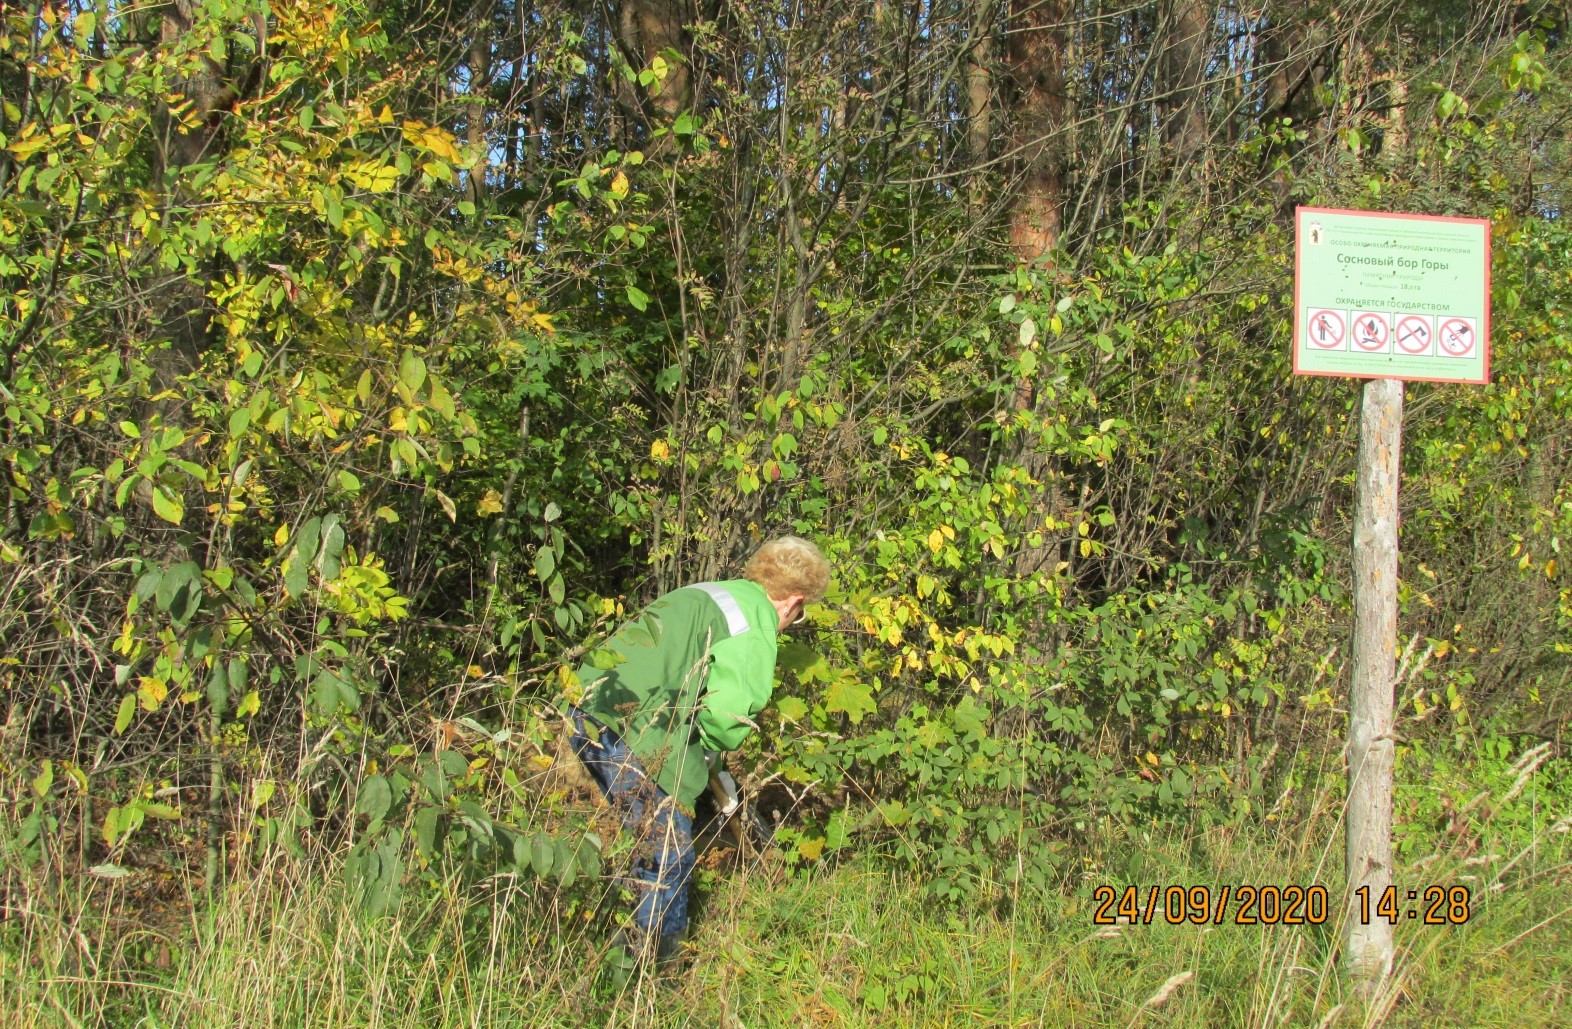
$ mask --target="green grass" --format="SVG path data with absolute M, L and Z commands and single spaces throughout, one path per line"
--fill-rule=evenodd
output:
M 7 982 L 4 1022 L 19 1026 L 351 1026 L 355 1027 L 560 1026 L 1228 1026 L 1237 1025 L 1552 1026 L 1572 1023 L 1572 847 L 1548 814 L 1525 846 L 1483 861 L 1444 852 L 1420 868 L 1399 868 L 1402 885 L 1468 883 L 1476 898 L 1469 923 L 1455 927 L 1399 926 L 1397 973 L 1370 1006 L 1353 999 L 1336 967 L 1337 926 L 1144 925 L 1094 926 L 1094 886 L 1324 883 L 1337 896 L 1336 821 L 1327 814 L 1316 825 L 1150 838 L 1136 832 L 1083 841 L 1081 865 L 1050 893 L 1015 895 L 1003 884 L 977 905 L 941 907 L 926 899 L 919 883 L 891 875 L 866 856 L 794 876 L 763 862 L 710 877 L 700 890 L 691 968 L 675 987 L 637 979 L 619 990 L 598 970 L 607 917 L 534 885 L 496 879 L 462 897 L 412 894 L 398 917 L 367 925 L 353 915 L 336 883 L 312 876 L 307 865 L 280 857 L 241 871 L 215 905 L 160 905 L 130 879 L 110 883 L 62 875 L 24 880 L 6 872 L 13 916 L 0 924 L 0 981 Z M 162 893 L 179 901 L 188 885 L 169 878 Z M 1159 1003 L 1163 984 L 1188 973 Z

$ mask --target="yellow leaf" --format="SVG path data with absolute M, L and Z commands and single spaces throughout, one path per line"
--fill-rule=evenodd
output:
M 244 718 L 257 713 L 260 709 L 260 698 L 258 692 L 254 690 L 247 693 L 236 709 L 236 718 Z
M 826 840 L 822 838 L 813 839 L 800 841 L 797 848 L 799 855 L 804 859 L 810 861 L 818 860 L 824 848 Z
M 25 160 L 38 150 L 48 145 L 50 141 L 47 137 L 33 137 L 35 138 L 15 142 L 9 145 L 8 149 L 18 156 L 21 160 Z
M 436 127 L 429 127 L 422 133 L 420 144 L 433 153 L 451 163 L 459 163 L 460 156 L 454 145 L 455 139 L 443 129 Z
M 651 458 L 655 460 L 662 461 L 668 458 L 671 450 L 665 440 L 658 439 L 652 442 L 650 449 Z
M 953 541 L 956 537 L 955 530 L 946 524 L 939 527 L 945 538 Z
M 939 529 L 934 529 L 930 534 L 928 538 L 928 545 L 931 551 L 936 554 L 944 547 L 944 537 Z
M 484 671 L 479 665 L 471 664 L 466 668 L 466 674 L 473 678 L 480 678 L 484 676 Z
M 389 106 L 384 104 L 376 119 L 379 124 L 391 124 L 393 120 L 393 116 Z
M 618 197 L 625 197 L 629 191 L 629 181 L 626 175 L 619 171 L 614 177 L 610 188 L 612 193 Z
M 542 754 L 532 755 L 529 761 L 536 767 L 542 771 L 548 770 L 554 762 L 553 756 Z
M 1231 705 L 1225 701 L 1219 705 L 1219 710 L 1223 718 L 1229 718 L 1231 715 Z
M 1552 558 L 1545 566 L 1545 573 L 1547 578 L 1555 578 L 1558 566 L 1556 559 Z
M 1159 760 L 1153 752 L 1147 752 L 1145 756 L 1148 763 L 1155 767 L 1159 765 Z
M 374 161 L 361 161 L 345 169 L 345 176 L 358 187 L 374 192 L 386 192 L 396 184 L 398 173 L 396 168 Z
M 141 705 L 144 710 L 151 712 L 157 711 L 161 704 L 168 694 L 168 688 L 166 683 L 159 679 L 151 677 L 140 677 L 137 694 Z
M 287 524 L 280 524 L 274 533 L 273 540 L 276 547 L 281 547 L 287 542 L 288 536 L 288 528 Z
M 485 517 L 502 512 L 503 507 L 501 494 L 494 490 L 488 490 L 476 505 L 476 512 L 478 516 Z

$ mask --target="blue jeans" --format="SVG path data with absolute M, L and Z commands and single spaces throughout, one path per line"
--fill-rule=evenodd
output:
M 615 733 L 600 725 L 577 708 L 569 708 L 575 730 L 569 742 L 609 801 L 619 809 L 623 824 L 638 840 L 632 871 L 638 898 L 634 911 L 635 923 L 644 930 L 665 935 L 683 932 L 688 923 L 688 884 L 695 864 L 691 817 L 681 811 L 675 801 L 649 778 L 639 760 Z

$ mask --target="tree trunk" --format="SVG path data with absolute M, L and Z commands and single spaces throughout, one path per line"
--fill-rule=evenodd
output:
M 158 128 L 158 145 L 153 149 L 155 180 L 168 190 L 166 202 L 177 203 L 184 169 L 216 156 L 221 148 L 222 111 L 233 104 L 238 96 L 219 65 L 204 54 L 188 77 L 176 81 L 171 92 L 191 105 L 183 118 L 172 113 L 169 105 L 156 111 L 155 124 Z M 211 331 L 212 307 L 206 295 L 204 282 L 181 271 L 170 275 L 165 284 L 163 328 L 168 331 L 172 346 L 155 354 L 151 362 L 160 388 L 168 388 L 179 375 L 195 370 L 203 353 L 212 345 Z M 179 46 L 181 38 L 190 32 L 200 14 L 195 0 L 177 0 L 160 5 L 149 13 L 157 19 L 157 30 L 162 46 L 173 49 Z
M 1204 83 L 1211 54 L 1210 19 L 1211 5 L 1200 0 L 1173 0 L 1165 20 L 1167 36 L 1163 50 L 1163 70 L 1161 88 L 1166 97 L 1167 116 L 1163 126 L 1164 141 L 1171 147 L 1177 164 L 1196 159 L 1193 168 L 1204 168 L 1203 156 L 1208 139 Z
M 1006 61 L 1013 91 L 1012 110 L 1015 125 L 1013 148 L 1018 156 L 1018 192 L 1010 223 L 1010 243 L 1019 261 L 1037 262 L 1057 244 L 1063 225 L 1064 185 L 1062 143 L 1055 137 L 1064 125 L 1067 108 L 1063 63 L 1067 32 L 1068 0 L 1010 0 L 1009 34 Z
M 983 176 L 982 167 L 989 159 L 992 136 L 992 72 L 994 53 L 990 4 L 982 3 L 978 7 L 972 27 L 972 40 L 968 55 L 966 75 L 969 156 L 974 168 L 971 176 L 973 203 L 981 198 Z
M 670 49 L 681 57 L 675 62 L 666 57 L 667 71 L 658 88 L 644 91 L 658 124 L 669 123 L 681 112 L 691 107 L 693 100 L 690 46 L 684 26 L 696 16 L 689 0 L 622 0 L 617 23 L 620 41 L 630 60 L 637 63 L 639 71 L 650 67 L 654 59 Z
M 468 87 L 469 101 L 466 111 L 466 141 L 472 150 L 481 149 L 485 143 L 490 83 L 493 34 L 490 3 L 483 3 L 476 8 L 468 64 L 469 83 Z M 478 207 L 484 198 L 489 155 L 484 155 L 468 177 L 468 199 Z

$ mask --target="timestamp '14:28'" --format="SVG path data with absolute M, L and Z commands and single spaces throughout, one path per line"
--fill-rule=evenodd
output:
M 1356 890 L 1361 924 L 1370 924 L 1372 917 L 1385 919 L 1394 926 L 1405 917 L 1429 925 L 1462 925 L 1469 920 L 1471 913 L 1469 889 L 1462 886 L 1444 887 L 1432 884 L 1421 891 L 1414 889 L 1406 890 L 1406 901 L 1418 905 L 1411 908 L 1400 902 L 1400 894 L 1396 885 L 1388 885 L 1378 896 L 1372 913 L 1370 887 L 1364 885 Z

